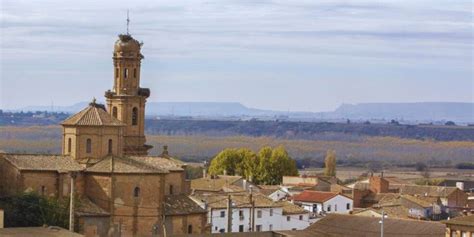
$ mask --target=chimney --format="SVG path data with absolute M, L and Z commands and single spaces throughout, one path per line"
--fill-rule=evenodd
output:
M 227 170 L 224 169 L 223 174 L 224 176 L 227 175 Z
M 169 156 L 168 150 L 168 146 L 166 144 L 165 146 L 164 144 L 163 149 L 161 156 L 166 158 L 167 157 Z
M 456 187 L 463 191 L 464 191 L 464 182 L 456 182 Z
M 383 178 L 383 176 L 384 172 L 382 170 L 381 175 L 380 177 Z
M 207 178 L 207 168 L 205 167 L 203 167 L 203 178 Z
M 243 189 L 246 190 L 247 190 L 247 180 L 245 179 L 243 179 Z

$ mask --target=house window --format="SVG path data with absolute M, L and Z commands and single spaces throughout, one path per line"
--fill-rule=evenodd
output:
M 221 211 L 220 213 L 220 217 L 223 218 L 225 217 L 225 211 Z
M 299 220 L 303 220 L 303 216 L 301 215 L 299 215 Z
M 335 212 L 337 212 L 337 204 L 335 204 Z
M 112 154 L 113 147 L 113 143 L 112 139 L 109 139 L 108 142 L 108 154 Z
M 46 187 L 45 186 L 41 186 L 41 195 L 44 196 L 46 191 Z
M 328 205 L 327 210 L 329 212 L 331 212 L 331 205 Z
M 137 125 L 138 121 L 138 110 L 135 106 L 132 110 L 132 125 Z
M 271 223 L 269 226 L 269 230 L 272 231 L 273 229 L 273 225 Z
M 140 196 L 140 188 L 139 187 L 135 187 L 134 190 L 134 197 L 137 198 Z
M 270 209 L 270 211 L 269 215 L 272 216 L 273 216 L 273 209 Z
M 218 231 L 221 233 L 225 233 L 225 229 L 223 228 Z
M 239 232 L 244 232 L 244 225 L 239 225 Z
M 188 232 L 186 233 L 191 234 L 193 233 L 193 229 L 192 225 L 188 225 Z
M 346 205 L 346 209 L 349 210 L 350 210 L 350 203 L 347 203 Z
M 68 138 L 68 142 L 67 147 L 68 153 L 72 153 L 71 152 L 72 141 L 71 138 Z
M 86 141 L 86 153 L 91 153 L 92 148 L 92 144 L 91 139 L 88 138 Z
M 262 225 L 256 225 L 256 230 L 257 232 L 261 232 L 262 230 Z
M 169 194 L 172 195 L 173 195 L 173 185 L 169 185 Z
M 244 220 L 244 214 L 243 210 L 239 210 L 239 220 Z
M 138 69 L 134 68 L 134 78 L 138 77 L 137 76 L 137 70 Z
M 257 218 L 262 218 L 262 212 L 263 211 L 259 210 L 257 212 Z
M 127 78 L 128 76 L 128 70 L 126 67 L 124 70 L 124 78 Z
M 289 216 L 287 216 L 286 220 L 287 218 L 287 221 L 290 221 L 291 217 Z
M 114 106 L 112 110 L 112 114 L 114 118 L 117 118 L 118 114 L 117 107 Z

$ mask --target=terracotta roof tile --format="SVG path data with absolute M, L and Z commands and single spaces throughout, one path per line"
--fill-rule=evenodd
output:
M 207 211 L 199 206 L 199 205 L 186 195 L 169 195 L 165 197 L 165 214 L 168 215 L 183 215 L 201 213 L 207 213 Z
M 229 185 L 231 185 L 243 178 L 239 176 L 228 176 L 221 175 L 214 177 L 210 177 L 195 179 L 191 180 L 191 189 L 194 190 L 199 191 L 203 191 L 218 192 L 223 190 L 224 186 Z
M 299 206 L 294 204 L 287 201 L 280 201 L 276 203 L 278 204 L 276 205 L 281 205 L 283 209 L 283 215 L 304 214 L 309 213 L 309 211 L 308 211 L 303 208 Z
M 470 226 L 474 227 L 474 215 L 468 215 L 470 216 L 466 216 L 454 218 L 450 220 L 444 221 L 443 222 L 443 223 L 457 225 Z
M 405 185 L 400 187 L 400 192 L 401 194 L 412 195 L 421 195 L 431 197 L 446 197 L 450 195 L 450 194 L 455 191 L 459 189 L 455 187 L 445 187 L 433 186 L 411 185 Z
M 96 103 L 91 103 L 88 107 L 73 115 L 68 118 L 61 123 L 62 125 L 87 126 L 124 126 L 125 124 L 120 121 L 112 116 L 106 111 L 104 106 Z
M 83 167 L 70 157 L 68 156 L 57 155 L 25 154 L 0 154 L 6 160 L 14 166 L 21 170 L 26 170 L 49 171 L 78 171 L 83 170 Z
M 332 235 L 337 236 L 368 237 L 376 237 L 380 236 L 380 218 L 352 215 L 334 214 L 330 214 L 313 224 L 302 232 L 312 233 L 310 232 L 315 231 L 326 233 L 330 236 Z M 392 218 L 387 218 L 384 222 L 384 236 L 389 237 L 403 237 L 408 236 L 412 237 L 421 236 L 432 236 L 445 237 L 445 225 L 438 222 L 433 222 L 413 220 Z
M 160 157 L 144 156 L 138 156 L 116 157 L 108 156 L 90 167 L 86 168 L 86 172 L 92 172 L 107 173 L 111 172 L 111 160 L 113 157 L 114 169 L 114 173 L 167 173 L 171 171 L 183 171 L 183 168 L 181 167 L 181 163 L 165 158 Z
M 209 207 L 218 209 L 227 208 L 227 200 L 228 194 L 217 194 L 211 193 L 213 194 L 197 194 L 190 196 L 194 199 L 203 203 L 207 202 Z M 269 207 L 267 208 L 276 207 L 281 207 L 282 205 L 278 203 L 263 195 L 257 194 L 253 194 L 253 199 L 255 202 L 255 207 Z M 235 194 L 231 194 L 231 198 L 234 204 L 234 208 L 243 207 L 251 207 L 249 195 L 245 193 L 237 193 Z
M 305 202 L 310 202 L 321 203 L 326 201 L 338 195 L 338 193 L 330 192 L 313 191 L 309 190 L 305 190 L 299 194 L 292 196 L 292 200 L 296 201 Z

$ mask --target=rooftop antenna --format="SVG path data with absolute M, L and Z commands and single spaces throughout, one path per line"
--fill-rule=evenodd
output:
M 129 25 L 130 21 L 129 16 L 129 11 L 127 8 L 127 20 L 126 18 L 127 24 L 127 35 L 129 35 Z

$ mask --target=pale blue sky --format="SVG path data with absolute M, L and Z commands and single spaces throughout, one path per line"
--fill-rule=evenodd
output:
M 112 48 L 118 34 L 125 31 L 126 8 L 130 9 L 131 24 L 130 30 L 134 37 L 143 42 L 142 86 L 152 88 L 151 101 L 236 101 L 251 107 L 280 110 L 324 111 L 333 109 L 342 103 L 451 101 L 472 102 L 474 94 L 473 69 L 473 1 L 442 0 L 422 1 L 350 1 L 334 0 L 326 1 L 304 0 L 278 1 L 254 0 L 176 1 L 135 1 L 109 0 L 103 1 L 1 0 L 1 48 L 0 108 L 11 109 L 31 105 L 68 105 L 95 97 L 103 99 L 103 92 L 112 87 Z

